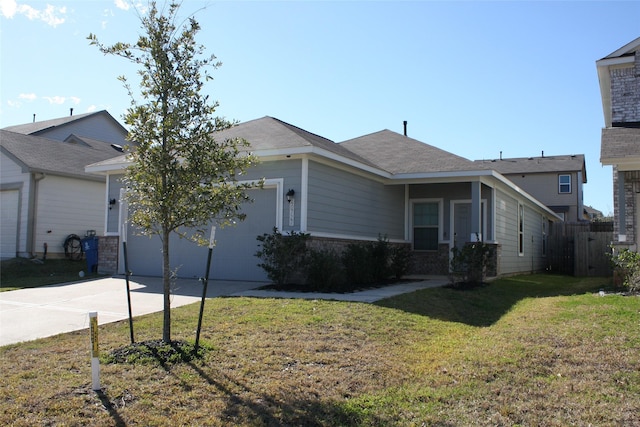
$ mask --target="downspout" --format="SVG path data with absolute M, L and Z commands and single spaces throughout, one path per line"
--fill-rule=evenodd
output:
M 27 236 L 26 243 L 27 241 L 26 253 L 32 257 L 36 257 L 36 228 L 37 222 L 38 194 L 39 182 L 47 176 L 43 173 L 31 173 L 30 186 L 28 206 L 28 218 L 27 222 L 29 225 L 27 228 Z

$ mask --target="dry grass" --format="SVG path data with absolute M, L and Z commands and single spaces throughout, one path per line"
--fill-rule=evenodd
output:
M 201 360 L 164 367 L 159 364 L 102 364 L 102 393 L 91 392 L 88 332 L 83 331 L 0 348 L 0 423 L 4 425 L 241 425 L 245 426 L 466 425 L 640 425 L 637 414 L 640 403 L 640 333 L 638 329 L 640 298 L 595 294 L 603 280 L 530 276 L 499 281 L 487 287 L 463 292 L 450 289 L 430 289 L 384 301 L 377 305 L 339 302 L 240 298 L 220 298 L 207 301 L 202 341 L 209 349 Z M 174 309 L 174 339 L 194 339 L 198 304 Z M 100 346 L 103 354 L 128 344 L 128 322 L 100 326 Z M 135 319 L 136 338 L 141 341 L 159 338 L 161 318 L 158 314 Z

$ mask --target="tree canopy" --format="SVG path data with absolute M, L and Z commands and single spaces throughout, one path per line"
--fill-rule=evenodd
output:
M 246 218 L 241 209 L 241 204 L 250 201 L 246 191 L 262 183 L 239 181 L 239 176 L 256 162 L 256 158 L 247 151 L 248 141 L 237 138 L 218 138 L 217 133 L 236 124 L 214 114 L 219 104 L 203 93 L 204 83 L 212 78 L 209 72 L 221 65 L 214 55 L 205 56 L 205 47 L 195 41 L 195 37 L 201 27 L 192 15 L 178 25 L 179 3 L 172 2 L 161 11 L 155 1 L 150 3 L 147 13 L 140 18 L 143 32 L 134 44 L 120 42 L 110 45 L 101 44 L 93 33 L 89 35 L 90 44 L 97 46 L 102 53 L 121 57 L 139 66 L 139 94 L 135 93 L 126 76 L 119 76 L 129 94 L 132 102 L 123 119 L 129 130 L 129 141 L 135 141 L 136 146 L 128 151 L 131 162 L 125 171 L 126 200 L 130 209 L 129 220 L 145 235 L 159 235 L 162 243 L 164 289 L 165 294 L 163 340 L 170 341 L 170 278 L 172 274 L 170 266 L 169 241 L 172 232 L 202 244 L 207 241 L 207 225 L 214 221 L 222 226 Z

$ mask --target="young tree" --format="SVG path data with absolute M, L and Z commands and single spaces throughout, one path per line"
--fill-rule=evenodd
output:
M 129 127 L 129 139 L 138 145 L 129 151 L 131 162 L 125 173 L 126 198 L 131 210 L 130 221 L 146 235 L 158 235 L 162 243 L 164 304 L 163 341 L 171 342 L 171 317 L 170 310 L 171 276 L 169 244 L 172 232 L 205 245 L 207 239 L 205 226 L 215 220 L 221 227 L 245 218 L 240 205 L 248 201 L 247 190 L 262 183 L 239 183 L 237 177 L 255 162 L 255 158 L 242 150 L 249 144 L 243 139 L 216 139 L 215 133 L 228 128 L 235 124 L 213 115 L 218 104 L 201 93 L 205 81 L 211 78 L 208 71 L 221 65 L 214 56 L 204 56 L 204 46 L 196 43 L 195 38 L 201 25 L 192 17 L 176 25 L 179 4 L 171 2 L 165 15 L 154 2 L 150 2 L 147 14 L 141 17 L 142 33 L 135 44 L 120 42 L 110 46 L 100 43 L 94 34 L 89 35 L 90 44 L 97 46 L 102 53 L 122 57 L 139 66 L 141 103 L 136 100 L 132 89 L 124 75 L 120 77 L 131 98 L 131 105 L 123 118 Z

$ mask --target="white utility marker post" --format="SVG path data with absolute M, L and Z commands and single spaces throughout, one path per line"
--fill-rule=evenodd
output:
M 99 348 L 98 343 L 98 325 L 97 312 L 89 312 L 90 322 L 91 350 L 92 385 L 92 390 L 97 391 L 101 391 L 100 380 Z

